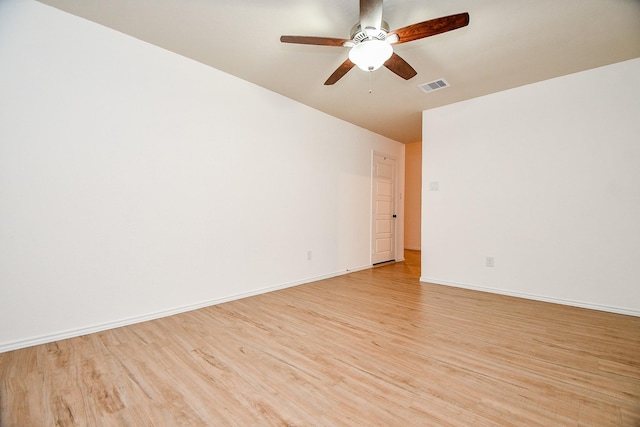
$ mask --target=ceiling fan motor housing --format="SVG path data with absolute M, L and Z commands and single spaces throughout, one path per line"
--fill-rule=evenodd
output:
M 351 30 L 351 39 L 354 43 L 358 43 L 364 40 L 369 39 L 385 40 L 389 31 L 389 26 L 386 21 L 382 21 L 382 24 L 380 29 L 368 27 L 362 30 L 361 23 L 358 23 L 353 26 Z

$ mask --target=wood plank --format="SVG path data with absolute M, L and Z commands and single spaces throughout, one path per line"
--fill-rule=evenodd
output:
M 126 327 L 0 354 L 0 425 L 119 426 L 299 425 L 476 426 L 511 425 L 640 426 L 640 318 L 577 308 L 419 282 L 419 251 L 406 251 L 406 261 Z

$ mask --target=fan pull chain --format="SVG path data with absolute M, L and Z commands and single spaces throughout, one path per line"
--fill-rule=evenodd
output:
M 371 82 L 371 77 L 372 71 L 369 71 L 368 74 L 369 88 L 368 93 L 370 94 L 372 93 Z

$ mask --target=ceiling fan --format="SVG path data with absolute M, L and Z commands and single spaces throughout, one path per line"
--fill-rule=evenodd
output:
M 466 26 L 469 22 L 469 16 L 467 12 L 434 19 L 414 24 L 390 31 L 388 23 L 382 19 L 383 5 L 383 0 L 360 0 L 360 21 L 352 27 L 350 39 L 333 38 L 329 37 L 299 36 L 285 35 L 281 36 L 280 41 L 286 43 L 344 47 L 350 48 L 349 56 L 334 72 L 324 84 L 333 85 L 352 68 L 357 66 L 365 71 L 374 71 L 383 65 L 399 76 L 407 80 L 415 76 L 417 72 L 407 62 L 394 52 L 392 45 L 399 44 L 428 37 L 446 32 Z

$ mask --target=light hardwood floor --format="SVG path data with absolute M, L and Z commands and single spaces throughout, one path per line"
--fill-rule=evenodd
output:
M 407 262 L 393 264 L 149 322 L 85 336 L 0 354 L 0 426 L 495 426 L 640 426 L 640 318 L 525 300 L 419 282 L 419 252 L 407 251 Z

